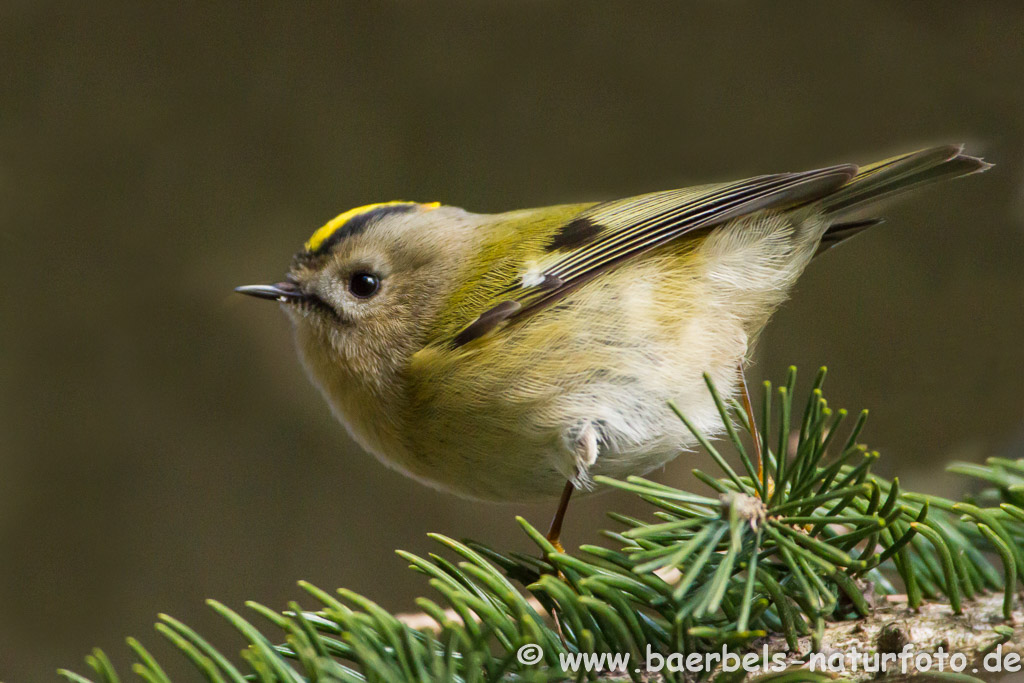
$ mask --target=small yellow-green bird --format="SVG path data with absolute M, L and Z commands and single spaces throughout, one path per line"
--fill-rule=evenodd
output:
M 590 488 L 595 473 L 616 477 L 647 473 L 696 443 L 667 405 L 672 399 L 698 428 L 714 433 L 723 426 L 702 377 L 707 372 L 726 398 L 744 392 L 741 372 L 751 345 L 804 268 L 817 254 L 878 221 L 863 218 L 863 207 L 881 198 L 931 182 L 982 171 L 990 164 L 963 154 L 961 146 L 943 146 L 911 153 L 866 166 L 844 165 L 654 193 L 618 200 L 480 215 L 447 205 L 395 201 L 348 210 L 316 231 L 296 256 L 283 282 L 237 288 L 241 293 L 281 302 L 294 325 L 300 355 L 310 375 L 354 438 L 382 461 L 427 484 L 477 499 L 524 501 L 563 496 L 550 536 L 556 539 L 571 490 Z

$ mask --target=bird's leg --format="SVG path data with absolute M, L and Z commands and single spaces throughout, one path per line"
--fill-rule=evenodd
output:
M 757 464 L 757 470 L 758 478 L 767 485 L 765 478 L 763 466 L 763 458 L 761 442 L 753 412 L 752 406 L 746 382 L 742 361 L 737 367 L 739 381 L 739 385 L 741 390 L 741 403 L 746 414 L 750 427 Z
M 571 481 L 567 481 L 562 493 L 558 506 L 547 533 L 546 538 L 559 553 L 564 553 L 564 548 L 559 540 L 564 519 L 572 493 L 576 489 Z M 552 609 L 551 614 L 555 625 L 555 629 L 564 645 L 567 645 L 560 617 L 557 610 Z M 564 581 L 565 577 L 559 569 L 556 575 Z
M 576 462 L 573 479 L 584 481 L 589 468 L 595 463 L 598 457 L 600 438 L 598 426 L 591 422 L 586 422 L 581 428 L 575 438 L 575 458 Z M 554 545 L 558 552 L 564 552 L 564 548 L 559 541 L 563 522 L 570 499 L 575 487 L 571 478 L 566 484 L 561 495 L 558 507 L 547 534 L 547 539 Z
M 564 519 L 572 493 L 576 489 L 571 481 L 567 481 L 562 493 L 556 512 L 551 522 L 546 538 L 555 548 L 557 552 L 564 553 L 564 548 L 560 542 L 560 536 Z M 551 611 L 557 633 L 565 646 L 566 642 L 560 617 L 556 610 Z M 560 579 L 566 580 L 560 569 L 556 574 Z
M 564 552 L 564 548 L 560 542 L 560 537 L 564 519 L 572 493 L 576 489 L 571 481 L 567 481 L 562 493 L 559 503 L 546 536 L 547 540 L 555 547 L 558 552 Z

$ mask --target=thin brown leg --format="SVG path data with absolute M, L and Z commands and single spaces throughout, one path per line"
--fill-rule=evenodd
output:
M 761 444 L 761 440 L 757 428 L 746 382 L 742 362 L 738 366 L 738 371 L 739 383 L 741 390 L 741 402 L 751 427 L 751 432 L 757 464 L 758 472 L 758 478 L 764 481 L 763 460 Z
M 574 490 L 574 486 L 570 480 L 567 482 L 563 491 L 556 511 L 546 536 L 547 540 L 551 542 L 559 552 L 564 552 L 564 549 L 560 542 L 560 536 L 564 519 L 571 496 Z
M 552 520 L 546 536 L 547 540 L 553 545 L 558 552 L 564 553 L 564 548 L 560 542 L 560 536 L 564 519 L 571 496 L 575 488 L 571 481 L 568 481 L 564 488 L 555 514 Z M 555 623 L 556 630 L 564 646 L 566 642 L 561 621 L 557 611 L 552 611 L 551 613 Z M 565 581 L 562 571 L 558 571 L 558 577 Z

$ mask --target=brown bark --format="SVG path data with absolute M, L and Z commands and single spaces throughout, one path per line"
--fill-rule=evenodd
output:
M 1016 672 L 1024 672 L 1024 613 L 1016 610 L 1010 622 L 1002 617 L 1003 594 L 984 595 L 964 603 L 962 614 L 954 615 L 950 606 L 943 603 L 927 603 L 917 610 L 908 609 L 905 596 L 891 596 L 880 600 L 868 617 L 859 620 L 829 623 L 826 627 L 817 664 L 830 665 L 829 672 L 844 680 L 855 681 L 885 680 L 899 681 L 924 672 L 917 669 L 918 655 L 927 652 L 932 673 L 939 669 L 939 647 L 945 655 L 942 666 L 945 671 L 951 671 L 951 664 L 966 663 L 962 673 L 988 681 L 996 679 L 1007 673 L 1013 674 L 1012 666 L 1018 667 Z M 862 658 L 853 671 L 853 659 L 842 660 L 843 670 L 838 670 L 841 655 L 851 652 L 870 655 L 888 653 L 896 656 L 888 661 L 885 674 L 864 671 Z M 810 661 L 811 639 L 801 638 L 799 653 L 786 653 L 785 662 L 792 667 L 809 667 Z M 769 654 L 786 652 L 786 641 L 780 636 L 771 636 L 756 644 L 755 650 L 761 653 L 766 645 Z M 411 614 L 398 617 L 416 629 L 437 626 L 424 614 Z M 630 680 L 626 674 L 607 674 L 601 679 L 611 681 Z M 661 680 L 659 674 L 651 672 L 645 680 Z M 901 660 L 898 655 L 908 645 L 908 656 Z M 962 653 L 963 660 L 952 661 L 951 656 Z M 991 666 L 999 661 L 1000 671 Z M 698 680 L 696 675 L 685 680 Z M 903 660 L 907 665 L 904 673 Z

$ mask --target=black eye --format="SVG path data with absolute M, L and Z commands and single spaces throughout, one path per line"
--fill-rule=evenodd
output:
M 352 275 L 349 281 L 349 291 L 355 296 L 359 298 L 369 298 L 376 294 L 380 287 L 380 280 L 378 276 L 374 274 L 366 272 L 357 272 Z

